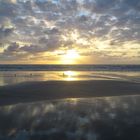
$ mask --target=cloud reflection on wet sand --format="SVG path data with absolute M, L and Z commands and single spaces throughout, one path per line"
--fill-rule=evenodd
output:
M 139 139 L 140 135 L 139 133 L 140 127 L 140 112 L 139 108 L 140 104 L 140 96 L 125 96 L 123 97 L 108 97 L 102 98 L 80 99 L 68 99 L 56 101 L 52 101 L 23 104 L 19 104 L 10 106 L 4 106 L 0 108 L 0 139 L 12 140 L 25 139 L 38 140 L 47 139 L 56 140 L 60 139 L 71 140 L 69 139 L 78 140 L 76 139 L 83 140 L 81 139 L 90 140 L 113 140 L 111 139 L 120 140 Z

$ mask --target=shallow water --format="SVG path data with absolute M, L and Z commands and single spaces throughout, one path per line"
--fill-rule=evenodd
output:
M 140 82 L 140 72 L 134 72 L 128 71 L 130 72 L 121 72 L 113 71 L 115 72 L 107 71 L 0 71 L 0 86 L 6 85 L 19 83 L 29 81 L 42 81 L 59 80 L 69 81 L 80 80 L 121 80 L 121 81 L 123 80 L 136 82 Z
M 79 99 L 70 99 L 51 101 L 35 102 L 37 103 L 19 104 L 10 106 L 6 106 L 0 107 L 0 139 L 9 140 L 43 140 L 45 139 L 50 140 L 111 140 L 136 140 L 140 138 L 140 109 L 139 111 L 140 103 L 140 96 L 124 96 L 120 97 L 105 97 L 101 98 Z

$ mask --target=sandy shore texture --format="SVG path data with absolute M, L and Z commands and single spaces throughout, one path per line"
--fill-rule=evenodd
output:
M 16 104 L 17 103 L 30 102 L 44 100 L 64 99 L 65 98 L 80 98 L 99 97 L 112 96 L 131 95 L 136 95 L 140 94 L 140 83 L 136 83 L 124 81 L 120 81 L 102 80 L 96 80 L 92 81 L 53 81 L 27 82 L 14 85 L 9 85 L 1 87 L 0 88 L 0 105 Z

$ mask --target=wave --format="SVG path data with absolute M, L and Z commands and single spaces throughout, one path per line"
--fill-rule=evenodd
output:
M 0 71 L 64 71 L 68 70 L 83 71 L 140 71 L 140 65 L 0 65 Z

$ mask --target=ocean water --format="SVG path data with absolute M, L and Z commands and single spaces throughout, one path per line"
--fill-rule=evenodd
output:
M 0 71 L 65 71 L 69 70 L 74 71 L 140 71 L 140 65 L 0 65 Z
M 0 86 L 12 84 L 15 84 L 28 81 L 41 81 L 60 80 L 68 81 L 81 80 L 123 80 L 136 82 L 140 82 L 140 65 L 0 65 Z

